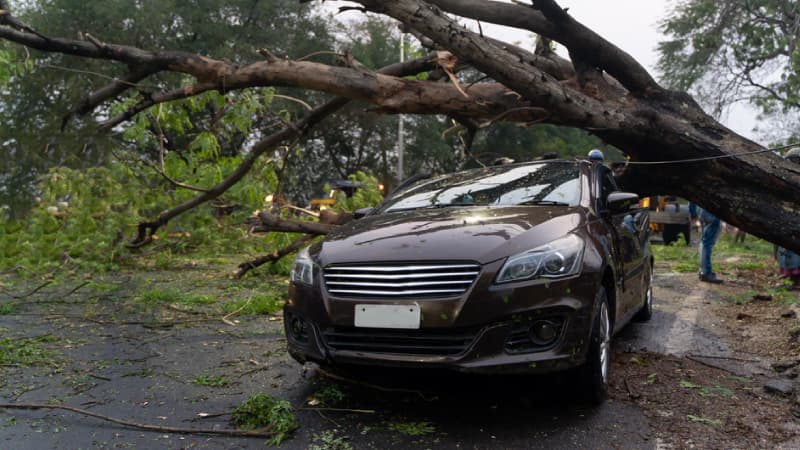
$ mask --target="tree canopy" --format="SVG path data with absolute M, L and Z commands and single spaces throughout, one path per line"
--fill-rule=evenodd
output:
M 99 35 L 90 28 L 73 30 L 59 37 L 41 32 L 8 13 L 0 15 L 0 39 L 49 55 L 65 55 L 78 61 L 90 61 L 115 78 L 102 87 L 62 87 L 57 91 L 83 94 L 83 99 L 70 110 L 77 116 L 92 114 L 109 130 L 172 102 L 185 100 L 215 92 L 223 97 L 263 88 L 292 88 L 304 93 L 313 91 L 335 97 L 307 94 L 310 110 L 272 122 L 245 142 L 242 163 L 218 184 L 140 224 L 137 243 L 176 216 L 227 191 L 264 155 L 273 155 L 281 147 L 311 137 L 315 126 L 353 101 L 369 105 L 370 112 L 448 117 L 463 130 L 464 152 L 470 150 L 477 132 L 500 122 L 543 123 L 584 129 L 624 152 L 631 159 L 620 175 L 625 187 L 641 194 L 668 192 L 694 200 L 732 224 L 791 248 L 800 249 L 800 219 L 797 206 L 800 201 L 800 172 L 767 149 L 726 129 L 685 93 L 663 87 L 633 58 L 572 18 L 554 0 L 535 0 L 529 4 L 471 0 L 398 0 L 393 2 L 358 0 L 359 8 L 396 20 L 432 52 L 404 63 L 372 68 L 359 61 L 354 52 L 335 47 L 336 60 L 277 56 L 271 42 L 250 42 L 262 55 L 242 51 L 239 59 L 187 49 L 175 45 L 139 45 L 124 32 Z M 533 52 L 464 27 L 462 21 L 490 22 L 536 32 L 542 40 Z M 570 61 L 557 56 L 546 43 L 555 41 L 568 48 Z M 346 147 L 327 146 L 327 152 L 336 155 Z M 108 116 L 111 105 L 123 105 L 116 115 Z M 474 71 L 476 77 L 459 78 L 460 71 Z M 347 139 L 365 138 L 358 132 Z M 369 60 L 369 52 L 359 56 Z M 230 22 L 239 23 L 239 15 Z
M 660 58 L 658 67 L 668 88 L 693 91 L 703 103 L 709 105 L 716 114 L 734 103 L 743 101 L 754 105 L 773 120 L 779 120 L 786 115 L 794 123 L 800 108 L 800 26 L 800 2 L 792 0 L 691 0 L 678 3 L 673 12 L 662 22 L 661 27 L 668 39 L 659 45 Z M 766 135 L 775 139 L 796 138 L 800 133 L 800 128 L 795 124 L 788 129 Z

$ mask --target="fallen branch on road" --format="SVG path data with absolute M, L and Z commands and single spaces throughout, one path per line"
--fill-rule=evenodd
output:
M 708 367 L 724 371 L 733 375 L 738 375 L 740 374 L 719 364 L 715 364 L 711 362 L 702 360 L 703 357 L 696 357 L 691 355 L 687 355 L 686 358 L 690 360 L 705 366 Z
M 425 393 L 418 390 L 399 388 L 391 388 L 374 384 L 364 382 L 360 380 L 356 380 L 334 374 L 318 367 L 317 372 L 327 378 L 352 384 L 356 385 L 360 387 L 364 387 L 384 392 L 391 392 L 417 394 L 422 400 L 429 402 L 433 401 L 437 398 L 434 396 L 430 398 L 426 397 Z
M 298 238 L 282 249 L 276 250 L 271 253 L 240 264 L 237 271 L 232 274 L 232 279 L 240 279 L 249 271 L 267 263 L 274 263 L 286 256 L 293 253 L 311 242 L 315 237 L 329 233 L 338 226 L 353 220 L 353 214 L 346 212 L 335 212 L 328 210 L 321 210 L 318 214 L 288 205 L 282 207 L 299 209 L 310 214 L 315 214 L 319 221 L 315 222 L 286 219 L 262 210 L 248 220 L 252 223 L 248 228 L 250 232 L 298 232 L 306 234 Z
M 627 377 L 624 380 L 624 384 L 630 398 L 635 400 L 641 398 L 641 394 L 634 392 L 631 388 Z
M 716 355 L 689 354 L 687 355 L 690 359 L 695 358 L 716 359 L 737 361 L 746 362 L 750 362 L 757 363 L 762 361 L 758 359 L 751 359 L 734 357 L 730 356 Z
M 92 417 L 128 427 L 144 430 L 182 434 L 202 434 L 219 435 L 239 437 L 252 437 L 269 438 L 274 436 L 278 433 L 263 429 L 257 430 L 240 430 L 196 429 L 142 424 L 107 416 L 71 406 L 59 405 L 31 404 L 16 404 L 0 403 L 0 409 L 11 409 L 34 410 L 44 409 L 61 410 L 67 411 Z
M 374 414 L 377 412 L 376 410 L 360 409 L 336 408 L 322 407 L 305 407 L 301 408 L 296 408 L 297 410 L 320 411 L 325 411 L 346 412 L 366 414 Z
M 49 280 L 40 285 L 31 291 L 25 294 L 16 295 L 4 290 L 3 291 L 4 293 L 14 299 L 23 299 L 28 297 L 34 294 L 43 288 L 49 285 L 54 282 L 51 280 Z
M 287 255 L 294 252 L 308 243 L 316 236 L 310 234 L 302 236 L 283 248 L 275 251 L 270 254 L 239 264 L 238 269 L 232 276 L 235 279 L 240 279 L 249 271 L 269 262 L 275 262 Z

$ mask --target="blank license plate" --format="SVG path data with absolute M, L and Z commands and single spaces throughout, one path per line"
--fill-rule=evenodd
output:
M 355 307 L 355 327 L 406 329 L 420 329 L 420 309 L 418 305 L 377 305 L 357 304 Z

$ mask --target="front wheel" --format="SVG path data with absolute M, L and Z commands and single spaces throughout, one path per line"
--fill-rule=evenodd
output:
M 605 290 L 602 286 L 598 293 L 599 308 L 593 324 L 587 360 L 579 371 L 580 380 L 585 399 L 594 404 L 600 404 L 607 398 L 608 390 L 608 379 L 611 351 L 611 337 L 612 331 L 607 298 Z

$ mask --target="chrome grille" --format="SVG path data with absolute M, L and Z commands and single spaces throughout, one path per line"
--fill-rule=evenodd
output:
M 345 297 L 372 297 L 401 298 L 447 296 L 456 296 L 464 293 L 476 279 L 480 271 L 480 265 L 473 263 L 434 263 L 428 264 L 406 263 L 393 263 L 389 264 L 362 264 L 332 265 L 325 268 L 324 277 L 327 290 L 333 295 Z

